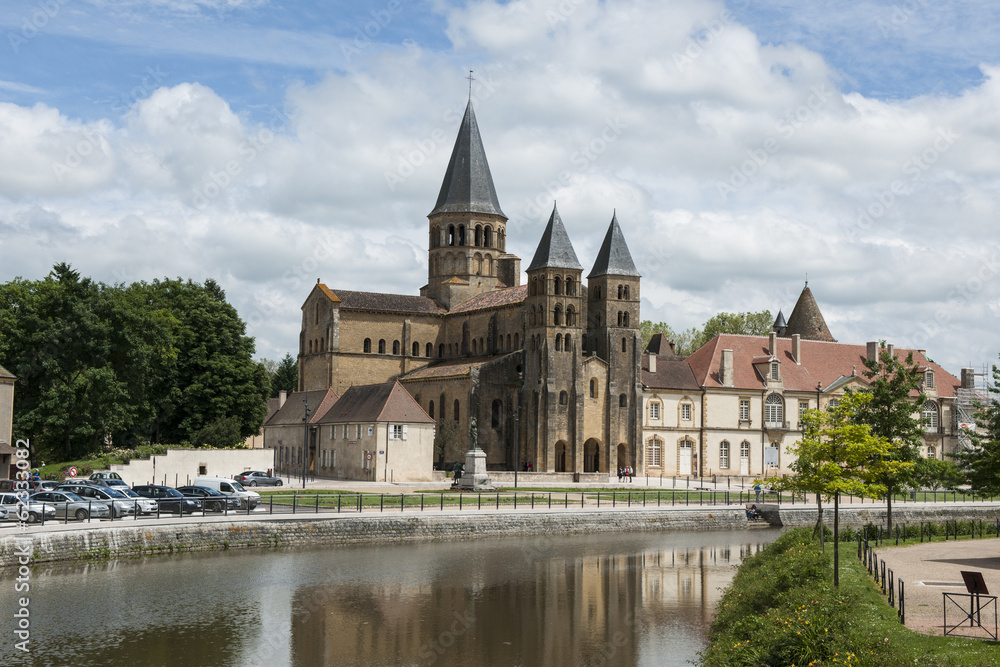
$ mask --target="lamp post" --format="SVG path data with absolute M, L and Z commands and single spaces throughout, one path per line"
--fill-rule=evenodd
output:
M 305 407 L 303 420 L 304 424 L 303 459 L 302 474 L 302 488 L 306 489 L 306 469 L 308 458 L 309 434 L 309 413 L 308 398 L 304 396 L 303 401 Z

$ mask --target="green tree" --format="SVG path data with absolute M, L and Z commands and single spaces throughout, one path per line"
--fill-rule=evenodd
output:
M 219 448 L 233 447 L 243 442 L 245 438 L 241 437 L 240 424 L 235 417 L 223 417 L 217 419 L 199 430 L 192 438 L 192 442 L 196 444 Z
M 786 450 L 796 458 L 789 466 L 793 472 L 791 476 L 775 481 L 775 487 L 782 489 L 792 489 L 816 494 L 834 503 L 834 585 L 839 587 L 839 497 L 844 494 L 875 498 L 879 497 L 887 491 L 883 480 L 912 467 L 912 463 L 895 460 L 891 457 L 891 444 L 883 437 L 872 432 L 871 427 L 859 420 L 859 414 L 868 408 L 874 397 L 865 393 L 846 394 L 839 404 L 823 411 L 809 409 L 803 417 L 804 426 L 802 438 Z
M 641 322 L 639 327 L 644 349 L 655 333 L 661 333 L 674 342 L 677 354 L 687 356 L 694 352 L 717 335 L 722 334 L 768 335 L 773 328 L 773 318 L 768 310 L 757 312 L 742 312 L 738 313 L 720 312 L 708 320 L 701 329 L 693 328 L 679 332 L 671 328 L 668 324 L 663 322 L 657 323 L 647 320 Z
M 996 364 L 992 368 L 993 381 L 988 387 L 988 403 L 980 406 L 975 416 L 978 429 L 969 433 L 973 443 L 972 447 L 954 452 L 954 457 L 974 493 L 980 495 L 1000 495 L 1000 368 Z
M 931 458 L 919 457 L 915 463 L 913 471 L 914 479 L 918 488 L 922 488 L 936 490 L 941 488 L 948 489 L 954 489 L 966 482 L 963 471 L 954 462 Z
M 462 460 L 467 448 L 466 434 L 459 429 L 459 422 L 443 419 L 436 430 L 434 441 L 434 451 L 437 456 L 439 467 L 450 461 Z
M 914 363 L 912 351 L 902 362 L 889 350 L 884 341 L 880 341 L 878 354 L 875 360 L 864 359 L 865 370 L 863 374 L 869 385 L 861 391 L 871 396 L 871 400 L 860 409 L 857 416 L 859 422 L 870 426 L 872 433 L 887 440 L 891 446 L 888 456 L 891 461 L 915 463 L 919 459 L 924 425 L 920 415 L 920 410 L 927 397 L 920 391 L 922 373 Z M 886 486 L 887 528 L 892 530 L 892 504 L 893 494 L 900 489 L 915 485 L 914 466 L 886 467 L 887 476 L 880 481 Z
M 266 414 L 266 399 L 270 392 L 270 382 L 265 367 L 253 358 L 255 346 L 253 339 L 245 335 L 245 324 L 225 298 L 223 290 L 211 279 L 203 284 L 177 279 L 134 284 L 129 288 L 142 298 L 151 311 L 169 313 L 170 335 L 177 354 L 174 363 L 163 369 L 164 377 L 155 402 L 154 441 L 178 442 L 196 440 L 203 429 L 228 418 L 235 420 L 241 440 L 259 432 Z
M 298 368 L 297 361 L 288 353 L 278 362 L 273 373 L 271 375 L 271 397 L 277 397 L 280 390 L 284 390 L 288 392 L 296 391 L 298 384 Z

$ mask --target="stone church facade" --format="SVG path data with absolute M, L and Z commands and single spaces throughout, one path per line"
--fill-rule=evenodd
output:
M 441 429 L 454 433 L 465 447 L 474 418 L 478 440 L 492 469 L 530 468 L 542 472 L 607 473 L 623 465 L 643 468 L 639 314 L 640 279 L 617 218 L 613 216 L 598 255 L 586 277 L 557 209 L 553 209 L 521 285 L 521 259 L 506 251 L 507 219 L 500 207 L 471 102 L 466 110 L 435 207 L 428 216 L 428 281 L 415 296 L 342 290 L 318 282 L 304 302 L 299 347 L 299 391 L 332 390 L 342 395 L 352 386 L 398 380 Z

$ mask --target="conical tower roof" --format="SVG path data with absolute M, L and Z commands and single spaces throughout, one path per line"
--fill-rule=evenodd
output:
M 576 254 L 555 205 L 554 205 L 552 213 L 532 260 L 525 271 L 530 271 L 542 268 L 558 268 L 578 270 L 582 270 Z
M 612 220 L 592 270 L 587 279 L 605 275 L 626 276 L 640 276 L 635 266 L 615 213 Z
M 773 328 L 776 332 L 777 330 L 787 328 L 787 323 L 783 314 L 782 310 L 779 309 L 779 312 L 774 322 Z
M 471 100 L 470 100 L 465 112 L 435 207 L 430 215 L 446 212 L 457 213 L 478 213 L 505 216 L 500 207 L 478 127 Z
M 799 298 L 788 319 L 787 328 L 785 332 L 785 337 L 791 337 L 796 334 L 805 340 L 836 342 L 829 330 L 818 306 L 808 285 L 806 285 L 801 293 Z

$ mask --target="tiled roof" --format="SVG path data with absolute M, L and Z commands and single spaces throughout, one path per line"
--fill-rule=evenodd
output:
M 11 379 L 16 379 L 16 377 L 8 371 L 2 366 L 0 366 L 0 378 Z
M 402 381 L 410 380 L 436 378 L 468 376 L 470 372 L 471 368 L 479 366 L 493 360 L 492 358 L 485 358 L 472 359 L 464 358 L 462 359 L 450 360 L 437 363 L 409 373 L 401 378 Z
M 776 338 L 776 356 L 780 363 L 780 372 L 784 389 L 788 391 L 816 391 L 817 385 L 826 388 L 842 377 L 855 375 L 863 377 L 867 346 L 863 345 L 820 341 L 800 340 L 801 364 L 796 364 L 792 354 L 792 339 Z M 754 369 L 753 362 L 757 357 L 769 357 L 769 337 L 720 334 L 687 358 L 699 385 L 711 388 L 723 387 L 718 376 L 723 349 L 733 349 L 734 388 L 762 390 L 765 384 Z M 915 365 L 926 365 L 935 371 L 936 385 L 939 397 L 954 397 L 960 384 L 959 379 L 917 351 L 897 348 L 894 355 L 903 361 L 911 351 Z
M 554 204 L 552 213 L 538 245 L 532 260 L 526 270 L 530 271 L 542 268 L 557 268 L 579 270 L 583 268 L 580 264 L 558 212 Z
M 499 204 L 472 104 L 470 99 L 465 112 L 435 207 L 430 215 L 443 212 L 462 213 L 483 213 L 504 216 Z
M 684 359 L 674 356 L 663 356 L 657 355 L 656 370 L 655 374 L 649 371 L 649 354 L 643 354 L 641 362 L 641 379 L 643 386 L 653 389 L 663 389 L 700 390 L 699 385 L 690 366 Z
M 615 213 L 592 270 L 588 276 L 590 278 L 606 275 L 621 276 L 640 276 L 635 266 Z
M 317 390 L 305 392 L 293 392 L 289 394 L 284 405 L 280 408 L 265 422 L 266 426 L 302 424 L 304 415 L 305 405 L 303 399 L 307 399 L 310 412 L 309 424 L 317 423 L 325 413 L 338 399 L 338 394 L 330 388 L 325 390 Z
M 449 313 L 464 313 L 473 311 L 497 308 L 522 303 L 527 295 L 527 285 L 517 287 L 493 290 L 476 296 L 452 309 Z
M 321 283 L 317 283 L 317 288 L 321 290 L 331 301 L 335 302 L 339 302 L 341 301 L 326 285 Z
M 419 314 L 438 315 L 446 312 L 431 299 L 423 296 L 400 295 L 351 291 L 335 289 L 330 292 L 335 298 L 339 298 L 341 309 L 409 314 Z
M 394 381 L 380 384 L 351 386 L 344 394 L 320 419 L 319 423 L 378 422 L 417 423 L 435 423 L 398 381 Z

